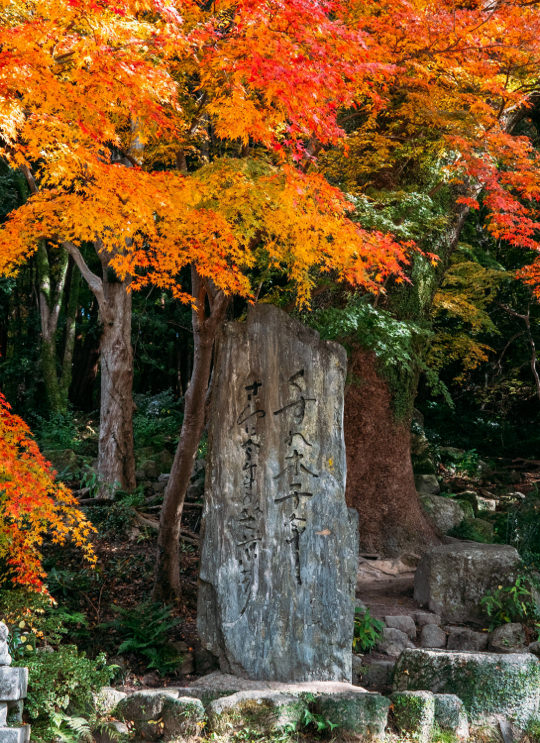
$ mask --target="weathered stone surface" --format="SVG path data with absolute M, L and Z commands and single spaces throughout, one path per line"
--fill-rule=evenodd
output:
M 27 668 L 14 668 L 6 666 L 0 668 L 0 701 L 14 701 L 25 698 L 27 694 L 28 672 Z
M 0 743 L 29 743 L 31 728 L 29 725 L 24 725 L 19 727 L 0 727 Z
M 12 701 L 7 703 L 7 722 L 8 726 L 21 725 L 23 721 L 24 701 L 22 700 L 18 700 L 16 701 Z
M 398 629 L 385 627 L 382 631 L 381 635 L 377 644 L 378 651 L 393 657 L 398 657 L 404 649 L 414 647 L 407 634 Z
M 438 615 L 430 612 L 420 611 L 414 614 L 414 619 L 419 628 L 429 624 L 437 625 L 441 625 L 441 617 Z
M 434 694 L 435 708 L 435 722 L 442 730 L 446 730 L 451 732 L 460 739 L 467 739 L 469 735 L 469 729 L 468 720 L 465 708 L 460 698 L 453 694 Z
M 9 634 L 9 632 L 8 628 L 5 623 L 1 622 L 0 623 L 0 642 L 6 642 L 8 638 Z
M 395 661 L 390 660 L 374 659 L 365 660 L 362 666 L 361 681 L 362 685 L 372 690 L 376 690 L 385 693 L 392 688 L 394 668 L 395 668 Z
M 531 654 L 506 654 L 463 652 L 439 650 L 406 649 L 398 660 L 394 676 L 394 685 L 397 690 L 427 690 L 437 693 L 457 695 L 464 703 L 471 724 L 479 724 L 492 720 L 498 715 L 508 718 L 523 726 L 538 713 L 540 686 L 540 661 Z
M 355 515 L 347 509 L 344 498 L 345 478 L 345 456 L 342 421 L 346 354 L 340 345 L 320 341 L 319 335 L 271 305 L 259 305 L 250 312 L 247 323 L 231 323 L 226 327 L 216 360 L 207 471 L 197 627 L 204 646 L 219 658 L 221 670 L 260 679 L 293 680 L 350 680 L 354 600 L 357 559 L 357 524 Z
M 420 743 L 426 743 L 430 740 L 435 718 L 435 706 L 434 695 L 427 691 L 402 691 L 391 694 L 394 722 L 400 732 L 410 735 Z
M 504 653 L 517 652 L 524 652 L 526 643 L 526 637 L 524 627 L 519 623 L 508 623 L 498 627 L 489 635 L 489 649 L 494 652 Z
M 149 690 L 132 694 L 121 699 L 116 708 L 116 714 L 123 720 L 130 723 L 136 734 L 147 740 L 170 739 L 188 737 L 199 733 L 206 714 L 201 700 L 191 696 L 180 696 L 178 690 L 159 689 L 155 691 Z
M 482 651 L 487 648 L 489 635 L 487 633 L 477 632 L 469 628 L 461 627 L 456 627 L 452 628 L 448 628 L 449 633 L 448 637 L 447 648 L 450 650 L 477 651 Z
M 446 648 L 447 636 L 444 630 L 437 625 L 431 624 L 427 624 L 422 628 L 420 638 L 420 645 L 424 648 Z
M 435 474 L 420 474 L 415 476 L 415 485 L 417 492 L 421 495 L 438 495 L 440 491 L 440 486 Z
M 424 554 L 415 573 L 414 594 L 415 600 L 420 604 L 441 615 L 445 620 L 458 622 L 482 620 L 482 613 L 480 599 L 501 584 L 509 585 L 513 582 L 519 562 L 519 555 L 515 549 L 507 545 L 498 545 L 463 542 L 457 542 L 450 544 L 433 547 Z
M 380 694 L 367 692 L 361 693 L 354 693 L 350 692 L 336 695 L 322 695 L 316 699 L 314 706 L 316 713 L 320 714 L 337 726 L 336 731 L 340 731 L 352 733 L 371 739 L 379 739 L 383 736 L 387 723 L 390 704 L 389 700 Z
M 301 723 L 307 704 L 299 697 L 276 691 L 253 690 L 255 691 L 243 691 L 211 702 L 208 709 L 209 725 L 209 730 L 219 735 L 224 733 L 247 728 L 257 733 L 268 734 L 288 728 L 294 728 Z
M 116 708 L 120 701 L 126 698 L 127 694 L 111 687 L 104 687 L 93 695 L 94 708 L 98 714 L 104 716 L 108 715 Z
M 182 740 L 191 736 L 195 736 L 200 733 L 205 721 L 206 716 L 204 706 L 200 700 L 189 697 L 180 697 L 177 699 L 169 698 L 165 701 L 162 713 L 161 720 L 163 728 L 163 737 L 167 740 L 173 740 L 177 739 Z
M 462 507 L 454 500 L 450 498 L 436 495 L 423 495 L 421 499 L 422 506 L 436 526 L 440 531 L 446 534 L 461 523 L 466 515 Z
M 414 640 L 416 636 L 416 626 L 412 617 L 408 615 L 400 615 L 396 616 L 385 616 L 384 620 L 387 627 L 397 629 L 405 633 L 412 640 Z

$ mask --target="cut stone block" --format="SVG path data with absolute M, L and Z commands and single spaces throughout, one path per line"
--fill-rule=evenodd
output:
M 458 739 L 468 739 L 469 735 L 469 728 L 467 716 L 463 703 L 455 694 L 434 694 L 435 706 L 435 723 L 443 730 L 451 731 Z
M 441 617 L 438 615 L 430 612 L 420 611 L 414 614 L 414 619 L 419 628 L 429 624 L 437 625 L 441 625 Z
M 28 669 L 25 668 L 7 667 L 0 667 L 0 701 L 15 701 L 27 697 Z
M 204 706 L 200 700 L 189 697 L 180 697 L 177 699 L 168 698 L 165 702 L 162 712 L 163 736 L 166 740 L 184 740 L 196 736 L 200 733 L 205 722 L 206 716 Z
M 28 743 L 30 739 L 31 726 L 27 725 L 17 727 L 0 727 L 0 743 Z
M 486 649 L 488 644 L 488 634 L 474 631 L 469 628 L 459 627 L 455 628 L 448 628 L 449 633 L 447 647 L 450 650 L 475 651 L 482 651 Z
M 391 697 L 394 721 L 399 731 L 412 736 L 418 743 L 426 743 L 430 740 L 435 718 L 435 706 L 434 695 L 427 691 L 405 691 L 392 693 Z
M 388 628 L 395 628 L 406 634 L 412 640 L 414 640 L 416 636 L 416 626 L 412 617 L 408 615 L 398 615 L 396 616 L 385 616 L 384 619 L 385 623 Z
M 432 624 L 427 624 L 422 629 L 420 639 L 420 645 L 424 648 L 446 648 L 447 638 L 445 631 L 439 626 Z
M 318 334 L 270 304 L 260 304 L 249 311 L 247 322 L 227 323 L 221 338 L 214 368 L 215 383 L 211 406 L 198 605 L 198 629 L 203 645 L 219 658 L 221 670 L 258 679 L 290 681 L 328 680 L 351 681 L 354 597 L 358 559 L 357 513 L 347 509 L 345 498 L 346 462 L 343 429 L 343 403 L 347 352 L 338 344 L 321 340 Z
M 380 739 L 384 734 L 387 723 L 390 704 L 389 700 L 380 694 L 366 692 L 362 694 L 356 693 L 346 693 L 334 695 L 322 695 L 317 698 L 314 707 L 316 712 L 337 726 L 336 730 L 354 734 L 371 739 Z
M 516 550 L 512 546 L 474 543 L 458 542 L 431 548 L 422 557 L 415 575 L 414 590 L 414 598 L 420 604 L 439 614 L 448 622 L 481 621 L 483 617 L 480 599 L 499 585 L 511 585 L 515 579 L 520 559 Z
M 286 729 L 295 729 L 301 722 L 307 705 L 300 697 L 286 694 L 282 692 L 276 692 L 260 690 L 240 692 L 211 702 L 208 709 L 209 725 L 209 730 L 218 735 L 246 728 L 260 734 L 269 734 Z
M 391 690 L 393 681 L 393 676 L 395 665 L 395 661 L 378 659 L 370 659 L 364 661 L 362 668 L 361 681 L 363 685 L 370 689 L 385 693 Z
M 404 649 L 414 647 L 413 644 L 406 633 L 394 628 L 384 627 L 376 647 L 378 651 L 393 657 L 398 657 Z
M 514 653 L 525 652 L 526 640 L 525 630 L 522 624 L 518 623 L 507 623 L 496 628 L 489 636 L 489 649 L 494 652 L 503 653 Z
M 524 727 L 538 712 L 540 688 L 540 661 L 531 654 L 502 654 L 416 649 L 406 649 L 398 661 L 394 676 L 394 685 L 397 690 L 428 690 L 436 693 L 456 694 L 464 703 L 471 724 L 479 724 L 492 721 L 499 714 Z

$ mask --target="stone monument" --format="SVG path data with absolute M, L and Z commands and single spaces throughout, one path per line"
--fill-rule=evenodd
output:
M 30 725 L 22 725 L 22 704 L 27 695 L 28 669 L 17 667 L 11 667 L 12 660 L 8 648 L 8 627 L 0 621 L 0 743 L 28 743 L 30 736 Z M 11 712 L 17 724 L 8 726 L 8 715 Z
M 342 419 L 347 352 L 338 344 L 319 340 L 320 336 L 274 306 L 263 304 L 250 309 L 247 321 L 227 324 L 217 352 L 211 407 L 198 608 L 198 628 L 203 644 L 219 658 L 222 671 L 252 678 L 283 681 L 351 681 L 352 641 L 358 542 L 356 512 L 347 509 L 344 499 L 346 467 Z

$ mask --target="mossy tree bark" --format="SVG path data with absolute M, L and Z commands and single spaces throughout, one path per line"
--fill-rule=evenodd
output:
M 395 556 L 407 552 L 422 553 L 429 545 L 440 541 L 440 536 L 423 511 L 416 491 L 410 451 L 410 432 L 413 409 L 421 367 L 420 362 L 415 368 L 398 370 L 392 380 L 386 379 L 374 353 L 362 347 L 359 341 L 352 346 L 349 364 L 349 384 L 346 392 L 345 413 L 345 435 L 348 471 L 346 496 L 348 505 L 358 510 L 361 549 L 387 556 Z M 443 279 L 453 253 L 457 246 L 468 210 L 466 206 L 456 205 L 449 221 L 449 226 L 437 249 L 439 260 L 434 266 L 421 256 L 415 260 L 412 284 L 398 287 L 388 292 L 387 307 L 397 319 L 427 323 L 435 293 Z M 421 360 L 426 345 L 419 342 L 413 353 Z
M 56 262 L 51 261 L 45 242 L 40 242 L 37 253 L 38 298 L 41 328 L 41 365 L 49 409 L 53 413 L 65 413 L 68 406 L 68 397 L 72 376 L 72 362 L 80 278 L 79 272 L 65 251 L 56 252 Z M 64 311 L 65 329 L 63 336 L 63 351 L 59 350 L 60 342 L 59 323 L 62 307 Z
M 131 340 L 132 304 L 128 280 L 120 281 L 109 267 L 112 256 L 105 252 L 97 240 L 94 246 L 102 266 L 102 277 L 92 272 L 79 249 L 71 242 L 65 241 L 62 246 L 73 259 L 97 300 L 102 328 L 100 348 L 101 362 L 101 384 L 100 431 L 98 449 L 98 473 L 101 485 L 101 497 L 112 498 L 117 487 L 130 492 L 136 487 L 133 430 L 133 402 L 132 398 L 133 376 L 133 354 Z

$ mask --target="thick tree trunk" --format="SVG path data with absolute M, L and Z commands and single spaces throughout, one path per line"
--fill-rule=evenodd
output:
M 405 552 L 420 553 L 439 539 L 422 510 L 415 486 L 410 453 L 410 418 L 396 419 L 392 406 L 392 398 L 388 385 L 378 372 L 376 357 L 371 351 L 355 350 L 349 362 L 349 376 L 353 381 L 346 389 L 344 422 L 347 459 L 347 482 L 346 497 L 348 505 L 359 511 L 359 533 L 361 549 L 387 556 L 396 556 Z
M 194 340 L 194 361 L 191 379 L 185 397 L 183 422 L 179 441 L 165 493 L 160 519 L 153 597 L 157 600 L 170 601 L 181 597 L 179 538 L 185 494 L 188 488 L 199 443 L 204 429 L 207 394 L 210 376 L 214 342 L 220 326 L 225 318 L 228 300 L 221 292 L 212 292 L 192 268 L 192 293 L 197 299 L 197 305 L 192 312 Z M 205 318 L 205 304 L 207 292 L 211 310 L 209 316 Z
M 102 313 L 103 328 L 100 348 L 101 358 L 101 391 L 100 426 L 98 456 L 98 472 L 102 485 L 102 497 L 112 497 L 117 486 L 130 492 L 136 488 L 133 434 L 133 403 L 132 398 L 133 376 L 133 355 L 131 341 L 132 297 L 125 282 L 103 280 L 105 304 Z

